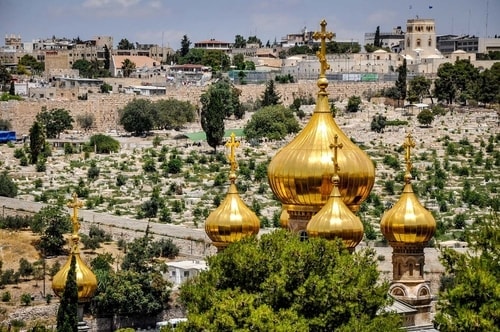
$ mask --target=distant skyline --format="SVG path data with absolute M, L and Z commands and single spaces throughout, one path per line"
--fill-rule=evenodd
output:
M 20 35 L 25 42 L 54 36 L 87 40 L 99 35 L 113 37 L 115 47 L 122 38 L 126 38 L 131 42 L 169 46 L 175 50 L 179 49 L 182 36 L 186 34 L 192 43 L 213 38 L 220 41 L 234 42 L 234 37 L 239 34 L 245 37 L 256 35 L 265 44 L 268 40 L 272 43 L 291 33 L 298 33 L 304 28 L 310 31 L 319 29 L 319 22 L 324 18 L 328 23 L 327 30 L 336 32 L 336 40 L 364 43 L 364 32 L 374 32 L 379 25 L 381 32 L 388 32 L 399 25 L 405 30 L 407 19 L 419 17 L 435 19 L 437 34 L 467 34 L 482 37 L 500 35 L 500 0 L 380 0 L 376 1 L 366 0 L 333 1 L 329 0 L 220 0 L 213 1 L 193 0 L 49 0 L 42 1 L 18 0 L 0 0 L 0 39 L 3 46 L 5 35 Z

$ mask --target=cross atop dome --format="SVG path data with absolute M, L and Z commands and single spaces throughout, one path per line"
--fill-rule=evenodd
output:
M 327 32 L 326 29 L 327 22 L 323 19 L 320 24 L 321 28 L 321 31 L 314 32 L 313 39 L 317 40 L 321 39 L 321 43 L 320 50 L 316 54 L 318 57 L 321 64 L 320 71 L 320 77 L 325 77 L 326 69 L 327 71 L 330 67 L 326 60 L 326 39 L 330 40 L 334 38 L 335 34 L 331 32 Z
M 406 168 L 405 179 L 407 183 L 411 180 L 411 172 L 412 168 L 411 155 L 411 149 L 416 147 L 415 142 L 412 137 L 410 133 L 406 136 L 404 143 L 403 142 L 403 147 L 405 150 L 405 156 Z
M 228 157 L 230 164 L 232 174 L 237 169 L 237 165 L 235 153 L 235 149 L 239 147 L 240 143 L 238 140 L 237 142 L 235 138 L 236 136 L 234 132 L 230 134 L 230 140 L 226 142 L 225 146 L 229 148 L 230 150 Z

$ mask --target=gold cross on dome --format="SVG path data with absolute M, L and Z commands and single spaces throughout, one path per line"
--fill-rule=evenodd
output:
M 240 142 L 235 139 L 236 136 L 234 132 L 230 134 L 230 140 L 226 142 L 225 146 L 230 148 L 230 152 L 228 156 L 229 161 L 231 166 L 231 171 L 235 171 L 237 167 L 236 159 L 235 154 L 235 149 L 240 146 Z
M 343 145 L 342 143 L 338 143 L 338 135 L 335 135 L 334 138 L 334 143 L 330 144 L 330 149 L 334 150 L 333 151 L 333 155 L 332 160 L 334 164 L 334 174 L 335 176 L 340 169 L 338 165 L 337 154 L 338 156 L 338 149 L 342 149 Z
M 406 136 L 406 138 L 403 144 L 403 147 L 405 150 L 406 173 L 411 173 L 412 166 L 411 157 L 411 148 L 415 148 L 415 142 L 412 137 L 410 133 Z
M 78 200 L 78 197 L 75 191 L 72 196 L 73 199 L 66 205 L 69 207 L 73 209 L 73 214 L 71 218 L 71 219 L 73 226 L 73 234 L 77 235 L 79 231 L 80 227 L 80 224 L 78 220 L 78 209 L 83 207 L 83 202 Z
M 326 29 L 327 22 L 323 19 L 320 23 L 321 31 L 314 33 L 312 37 L 316 40 L 321 39 L 321 43 L 320 50 L 316 54 L 318 57 L 321 65 L 320 68 L 320 77 L 324 77 L 326 72 L 330 67 L 326 60 L 326 39 L 331 40 L 336 35 L 331 32 L 327 32 Z

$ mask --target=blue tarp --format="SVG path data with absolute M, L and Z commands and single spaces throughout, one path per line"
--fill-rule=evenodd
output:
M 5 143 L 11 141 L 16 141 L 16 135 L 15 131 L 0 131 L 0 143 Z

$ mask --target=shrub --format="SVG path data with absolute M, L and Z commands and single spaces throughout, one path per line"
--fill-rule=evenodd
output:
M 92 148 L 94 148 L 96 153 L 107 154 L 111 153 L 112 152 L 118 152 L 120 147 L 120 143 L 118 141 L 111 137 L 103 134 L 96 134 L 98 135 L 94 135 L 90 138 L 89 145 Z
M 27 293 L 23 293 L 21 296 L 21 303 L 26 306 L 30 305 L 32 301 L 32 297 L 31 294 Z
M 0 176 L 0 196 L 9 197 L 13 197 L 17 196 L 17 192 L 18 190 L 17 186 L 11 178 L 7 173 L 5 170 Z
M 6 291 L 2 293 L 2 302 L 10 302 L 12 297 L 10 292 L 8 291 Z

